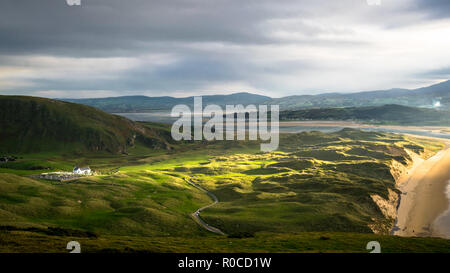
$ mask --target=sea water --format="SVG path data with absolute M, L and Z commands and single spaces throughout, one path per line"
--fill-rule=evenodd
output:
M 436 233 L 436 235 L 450 239 L 450 205 L 449 207 L 449 208 L 437 218 L 433 224 L 433 233 Z M 447 182 L 446 194 L 448 201 L 449 199 L 449 205 L 450 203 L 450 181 Z
M 344 128 L 351 128 L 358 129 L 366 131 L 385 132 L 396 133 L 404 133 L 422 136 L 434 137 L 441 138 L 450 139 L 450 134 L 446 133 L 434 132 L 430 130 L 417 130 L 405 128 L 406 129 L 398 128 L 372 127 L 363 127 L 356 125 L 332 125 L 310 126 L 304 125 L 300 126 L 290 125 L 288 126 L 280 126 L 279 128 L 280 132 L 289 133 L 296 133 L 308 131 L 320 131 L 326 133 L 335 132 L 343 129 Z M 115 113 L 116 115 L 120 115 L 135 121 L 159 122 L 171 124 L 179 118 L 174 118 L 170 116 L 170 112 L 166 111 L 153 111 L 146 113 Z

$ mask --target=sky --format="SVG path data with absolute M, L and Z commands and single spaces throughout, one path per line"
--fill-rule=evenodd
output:
M 193 95 L 222 94 L 249 92 L 275 97 L 330 92 L 350 92 L 396 88 L 418 88 L 450 79 L 450 0 L 381 0 L 381 5 L 369 5 L 373 0 L 141 0 L 81 0 L 81 6 L 68 6 L 65 0 L 0 0 L 0 95 L 28 95 L 55 98 L 79 98 L 135 95 L 184 97 Z

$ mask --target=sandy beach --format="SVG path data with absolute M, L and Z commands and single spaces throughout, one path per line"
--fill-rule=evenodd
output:
M 394 235 L 405 236 L 422 236 L 445 237 L 441 225 L 439 230 L 435 224 L 437 218 L 447 211 L 449 204 L 446 192 L 447 186 L 450 179 L 450 143 L 446 141 L 446 148 L 427 160 L 416 158 L 414 164 L 407 174 L 400 178 L 398 182 L 398 188 L 402 191 L 400 204 L 397 217 L 396 225 L 394 229 Z
M 400 236 L 426 236 L 450 238 L 450 210 L 449 206 L 450 190 L 449 182 L 450 180 L 450 142 L 448 139 L 402 133 L 403 134 L 415 137 L 432 139 L 442 142 L 446 144 L 445 148 L 432 157 L 426 160 L 422 159 L 418 155 L 412 154 L 414 163 L 406 174 L 399 178 L 397 182 L 397 188 L 402 192 L 400 196 L 400 203 L 397 210 L 397 218 L 392 234 Z M 439 133 L 446 133 L 450 132 L 450 128 L 442 126 L 410 126 L 376 125 L 363 124 L 347 121 L 282 121 L 279 126 L 290 127 L 301 126 L 324 127 L 377 128 L 387 128 L 399 130 L 406 130 L 423 131 Z
M 450 210 L 449 206 L 450 190 L 450 142 L 448 139 L 402 133 L 403 134 L 415 137 L 432 139 L 442 142 L 446 144 L 445 148 L 432 157 L 426 160 L 422 159 L 418 155 L 412 154 L 414 163 L 406 174 L 399 178 L 397 182 L 397 188 L 402 192 L 400 196 L 400 202 L 397 212 L 397 217 L 393 233 L 394 235 L 403 236 L 426 236 L 450 238 Z M 331 127 L 386 128 L 401 130 L 406 130 L 425 131 L 439 133 L 446 133 L 450 132 L 450 128 L 442 126 L 405 126 L 383 125 L 371 125 L 345 121 L 282 121 L 279 126 L 291 127 L 298 126 Z
M 401 133 L 415 137 L 431 139 L 442 142 L 446 144 L 445 148 L 426 161 L 417 155 L 412 153 L 414 163 L 410 168 L 407 173 L 398 179 L 397 184 L 397 188 L 402 192 L 400 196 L 400 202 L 397 212 L 397 217 L 393 233 L 394 235 L 403 236 L 426 236 L 450 238 L 450 210 L 449 206 L 450 190 L 449 182 L 450 180 L 450 141 L 447 139 L 428 136 L 421 136 L 405 133 Z M 282 121 L 279 126 L 291 127 L 298 126 L 329 127 L 386 128 L 401 130 L 407 130 L 424 131 L 440 133 L 449 133 L 450 127 L 430 126 L 405 126 L 383 125 L 371 125 L 345 121 Z

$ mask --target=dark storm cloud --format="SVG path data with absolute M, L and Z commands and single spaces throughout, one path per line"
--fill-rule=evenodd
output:
M 163 92 L 169 92 L 175 90 L 198 90 L 212 82 L 241 82 L 245 81 L 255 87 L 263 89 L 265 85 L 271 84 L 264 79 L 266 74 L 277 75 L 282 75 L 293 71 L 308 70 L 314 68 L 314 64 L 301 60 L 279 61 L 264 65 L 257 64 L 243 60 L 239 62 L 232 58 L 218 57 L 213 53 L 209 54 L 195 54 L 192 50 L 191 55 L 173 63 L 164 64 L 155 69 L 149 69 L 146 63 L 123 71 L 115 72 L 114 77 L 102 78 L 88 78 L 81 81 L 75 77 L 74 79 L 68 72 L 67 77 L 54 79 L 36 78 L 31 80 L 32 86 L 26 86 L 15 90 L 23 92 L 45 90 L 52 90 L 56 89 L 70 91 L 71 96 L 77 96 L 76 90 L 104 90 L 106 86 L 108 90 L 116 92 L 125 91 L 131 94 L 135 93 L 140 90 L 157 90 L 152 95 L 168 95 Z M 210 90 L 213 92 L 218 90 Z
M 269 15 L 265 10 L 264 1 L 248 1 L 240 4 L 236 3 L 231 5 L 226 1 L 151 1 L 135 0 L 131 1 L 115 0 L 84 0 L 81 7 L 70 7 L 66 5 L 64 0 L 24 0 L 20 1 L 12 0 L 2 0 L 0 4 L 0 50 L 9 53 L 21 52 L 34 53 L 46 52 L 54 54 L 69 54 L 78 52 L 81 56 L 91 52 L 96 55 L 101 53 L 110 54 L 104 50 L 111 50 L 111 54 L 121 54 L 125 51 L 145 50 L 149 42 L 165 42 L 169 41 L 184 42 L 209 42 L 218 41 L 234 43 L 264 43 L 271 42 L 258 27 L 259 22 L 264 18 L 272 16 L 283 16 L 284 12 L 275 9 Z
M 314 86 L 311 72 L 324 73 L 335 78 L 338 84 L 351 82 L 345 79 L 348 74 L 361 72 L 361 67 L 369 67 L 363 58 L 379 53 L 379 46 L 365 36 L 367 26 L 382 30 L 418 24 L 426 18 L 439 19 L 448 17 L 450 1 L 402 0 L 403 5 L 397 6 L 395 1 L 382 1 L 382 7 L 369 7 L 364 0 L 275 0 L 81 0 L 81 7 L 68 6 L 65 0 L 0 0 L 0 92 L 25 94 L 48 90 L 57 90 L 65 96 L 77 96 L 76 90 L 109 90 L 123 94 L 146 93 L 150 95 L 170 94 L 173 90 L 185 90 L 191 94 L 211 86 L 229 83 L 237 83 L 260 90 L 282 90 L 291 92 L 302 89 L 302 85 L 309 81 L 308 88 Z M 324 81 L 317 77 L 316 83 L 321 84 L 334 81 Z M 361 56 L 352 57 L 362 47 Z M 157 60 L 145 58 L 149 55 L 156 55 Z M 51 58 L 35 59 L 37 55 Z M 120 57 L 125 60 L 106 60 Z M 423 14 L 418 18 L 409 14 Z M 99 60 L 91 64 L 87 59 Z M 347 59 L 347 64 L 339 63 Z M 70 70 L 63 66 L 73 66 Z
M 151 47 L 158 47 L 158 43 L 219 42 L 237 44 L 267 44 L 283 42 L 271 36 L 265 23 L 271 20 L 295 18 L 310 18 L 326 16 L 328 12 L 345 12 L 348 6 L 364 6 L 364 0 L 358 1 L 344 0 L 337 4 L 331 1 L 244 0 L 169 0 L 132 0 L 128 1 L 118 0 L 82 0 L 82 7 L 71 7 L 65 4 L 65 0 L 1 0 L 0 8 L 0 52 L 10 54 L 35 54 L 46 53 L 54 55 L 91 56 L 125 55 L 147 50 Z M 296 24 L 296 30 L 306 35 L 305 43 L 325 42 L 315 38 L 319 33 L 333 32 L 333 28 L 325 29 L 300 23 Z
M 415 9 L 419 11 L 425 12 L 429 17 L 436 18 L 449 18 L 450 16 L 450 1 L 448 0 L 415 0 L 415 3 L 411 6 Z
M 450 79 L 450 66 L 448 67 L 441 68 L 437 69 L 434 69 L 429 71 L 423 72 L 418 74 L 418 76 L 423 77 L 429 77 L 439 79 Z
M 352 8 L 356 10 L 365 6 L 376 19 L 380 13 L 366 6 L 365 0 L 320 1 L 254 0 L 235 1 L 231 0 L 128 0 L 82 0 L 82 7 L 69 7 L 64 0 L 1 0 L 0 8 L 0 53 L 43 53 L 67 55 L 122 55 L 147 49 L 152 43 L 165 42 L 221 42 L 243 44 L 279 43 L 280 41 L 270 36 L 264 23 L 274 19 L 305 18 L 318 18 L 340 14 L 352 17 Z M 413 0 L 407 7 L 413 10 L 440 16 L 450 16 L 450 0 Z M 320 28 L 297 23 L 296 30 L 305 34 L 310 42 L 320 33 L 334 30 Z M 395 10 L 389 10 L 390 2 L 385 2 L 386 8 L 379 10 L 386 16 L 377 23 L 386 21 L 389 25 L 390 15 L 395 15 Z

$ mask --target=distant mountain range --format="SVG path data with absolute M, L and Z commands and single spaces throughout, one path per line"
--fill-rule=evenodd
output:
M 193 97 L 178 98 L 166 96 L 160 97 L 134 96 L 124 96 L 120 97 L 99 98 L 85 99 L 63 99 L 61 100 L 92 106 L 107 112 L 112 113 L 147 112 L 157 110 L 169 110 L 174 106 L 180 104 L 188 105 L 192 107 L 194 101 Z M 260 104 L 271 100 L 270 97 L 246 93 L 237 93 L 229 95 L 216 95 L 202 96 L 203 105 L 214 104 L 222 106 L 242 104 L 246 105 L 251 104 Z
M 240 104 L 246 105 L 251 104 L 279 104 L 281 110 L 294 110 L 316 108 L 355 107 L 378 106 L 393 104 L 416 107 L 434 107 L 442 109 L 450 110 L 450 81 L 446 81 L 441 83 L 417 89 L 397 89 L 369 91 L 354 93 L 328 93 L 316 95 L 301 95 L 276 98 L 247 93 L 237 93 L 229 95 L 217 95 L 203 96 L 203 105 L 214 104 L 222 106 L 229 104 L 235 105 Z M 193 105 L 193 97 L 177 98 L 167 96 L 159 97 L 135 96 L 124 96 L 120 97 L 99 98 L 85 99 L 63 99 L 61 100 L 92 106 L 111 113 L 148 112 L 158 110 L 169 110 L 175 105 L 180 104 Z
M 395 104 L 407 106 L 422 107 L 428 107 L 439 106 L 443 109 L 450 109 L 450 81 L 446 81 L 435 85 L 416 89 L 393 89 L 387 90 L 369 91 L 354 93 L 343 94 L 339 93 L 331 93 L 316 95 L 310 95 L 290 96 L 271 100 L 270 103 L 279 105 L 282 110 L 292 110 L 308 108 L 339 107 L 381 106 L 379 105 Z

